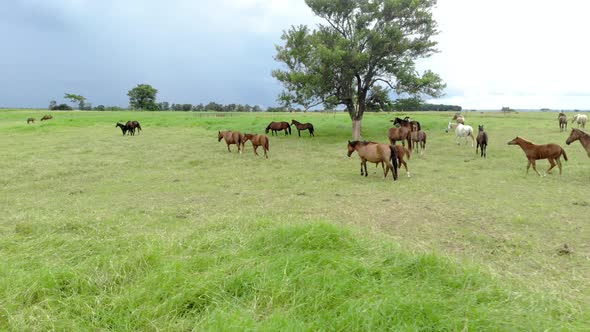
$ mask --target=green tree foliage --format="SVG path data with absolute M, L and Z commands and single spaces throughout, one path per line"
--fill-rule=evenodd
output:
M 135 88 L 129 90 L 128 94 L 130 101 L 130 107 L 134 109 L 146 110 L 153 111 L 159 110 L 158 104 L 156 104 L 156 94 L 159 91 L 148 84 L 138 84 Z
M 70 100 L 70 102 L 74 103 L 75 105 L 77 102 L 80 111 L 85 109 L 85 104 L 86 98 L 83 96 L 70 93 L 65 93 L 65 94 L 64 98 Z
M 422 103 L 421 99 L 417 98 L 398 98 L 393 104 L 393 108 L 394 110 L 399 112 L 412 111 L 417 111 L 421 110 L 422 104 Z
M 462 111 L 462 107 L 457 105 L 453 105 L 435 104 L 422 104 L 420 110 L 427 111 L 447 111 L 460 112 Z
M 293 27 L 283 33 L 282 38 L 285 44 L 277 47 L 276 60 L 284 64 L 286 68 L 273 71 L 273 75 L 284 85 L 285 90 L 279 97 L 280 101 L 299 103 L 303 100 L 323 102 L 327 106 L 344 105 L 353 122 L 353 138 L 360 138 L 363 114 L 367 109 L 367 100 L 374 85 L 378 82 L 386 85 L 400 94 L 439 96 L 444 86 L 439 76 L 430 71 L 419 74 L 415 68 L 415 60 L 429 56 L 435 52 L 436 42 L 430 39 L 438 32 L 430 10 L 437 4 L 435 0 L 306 0 L 307 4 L 317 16 L 323 19 L 325 23 L 319 24 L 317 30 L 312 31 L 306 26 Z
M 390 98 L 388 89 L 385 88 L 379 85 L 374 85 L 369 92 L 367 99 L 367 111 L 377 112 L 382 111 L 388 111 L 394 106 Z
M 50 110 L 54 110 L 57 105 L 57 102 L 55 100 L 51 100 L 48 108 Z

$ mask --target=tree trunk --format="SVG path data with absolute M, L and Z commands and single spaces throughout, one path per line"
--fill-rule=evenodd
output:
M 352 119 L 352 136 L 353 140 L 361 140 L 362 136 L 361 137 L 362 122 L 362 118 L 358 119 Z

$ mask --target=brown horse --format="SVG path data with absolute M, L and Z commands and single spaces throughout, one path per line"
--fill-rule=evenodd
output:
M 35 121 L 35 118 L 31 117 L 27 119 L 27 124 L 32 123 L 36 122 Z
M 138 136 L 140 133 L 140 132 L 142 129 L 138 121 L 128 121 L 126 124 L 128 131 L 129 129 L 130 135 L 134 135 L 135 134 L 135 130 L 137 127 L 138 131 Z
M 395 144 L 397 145 L 395 145 L 398 163 L 400 170 L 402 166 L 405 168 L 407 176 L 410 177 L 410 173 L 408 169 L 406 161 L 404 159 L 405 156 L 407 156 L 408 160 L 411 158 L 411 151 L 401 145 L 400 145 Z M 371 144 L 380 144 L 377 142 L 368 142 Z M 382 169 L 384 167 L 384 163 L 381 162 Z M 380 164 L 376 164 L 376 168 L 378 165 Z
M 566 144 L 569 145 L 573 142 L 577 140 L 579 140 L 582 145 L 586 151 L 588 156 L 590 157 L 590 136 L 586 133 L 579 129 L 572 129 L 572 131 L 570 135 L 566 141 Z
M 427 134 L 423 131 L 419 129 L 419 123 L 415 124 L 412 124 L 412 129 L 411 133 L 412 145 L 417 148 L 416 149 L 420 151 L 421 155 L 425 149 L 426 142 L 427 138 Z
M 551 173 L 551 169 L 555 167 L 555 162 L 557 162 L 561 176 L 562 172 L 562 165 L 559 158 L 563 155 L 565 161 L 568 161 L 567 156 L 562 147 L 557 144 L 536 145 L 529 141 L 517 136 L 517 137 L 507 143 L 509 145 L 519 145 L 524 152 L 528 160 L 526 174 L 527 174 L 532 163 L 533 168 L 540 177 L 541 175 L 536 168 L 536 160 L 543 159 L 548 159 L 550 166 L 546 173 Z
M 452 120 L 456 121 L 456 122 L 461 124 L 465 124 L 465 120 L 464 115 L 463 117 L 460 113 L 456 113 L 452 119 Z
M 129 129 L 127 126 L 127 125 L 120 123 L 116 123 L 115 129 L 116 128 L 118 127 L 121 128 L 123 136 L 124 136 Z
M 484 126 L 479 124 L 478 129 L 478 134 L 476 139 L 477 143 L 476 150 L 476 155 L 478 152 L 478 148 L 481 147 L 481 153 L 480 157 L 487 157 L 487 156 L 488 135 L 484 130 Z
M 222 139 L 224 139 L 227 146 L 228 152 L 231 152 L 230 147 L 231 144 L 236 144 L 238 147 L 238 151 L 240 154 L 242 153 L 245 141 L 244 140 L 244 135 L 242 134 L 238 131 L 218 131 L 218 143 Z
M 397 118 L 394 121 L 394 125 L 399 123 L 400 127 L 398 128 L 395 127 L 390 129 L 388 133 L 388 137 L 390 141 L 390 143 L 394 145 L 399 139 L 405 147 L 405 141 L 407 141 L 409 149 L 412 150 L 411 137 L 411 132 L 410 121 Z
M 411 120 L 409 116 L 407 116 L 403 119 L 399 119 L 401 118 L 397 117 L 393 120 L 390 120 L 391 123 L 392 121 L 394 125 L 405 123 L 409 123 L 410 127 L 411 130 L 414 131 L 414 125 L 416 125 L 417 129 L 416 131 L 420 131 L 421 129 L 421 127 L 420 122 L 415 120 Z
M 355 150 L 358 154 L 361 160 L 361 176 L 368 176 L 368 173 L 366 163 L 367 161 L 378 164 L 378 163 L 383 162 L 386 166 L 384 173 L 384 178 L 385 180 L 390 169 L 392 170 L 393 180 L 397 180 L 398 176 L 398 172 L 397 153 L 395 148 L 393 145 L 383 144 L 374 144 L 370 142 L 348 141 L 348 157 L 350 157 Z M 364 166 L 364 172 L 362 171 Z
M 562 131 L 566 131 L 567 129 L 567 118 L 565 114 L 566 113 L 560 112 L 558 116 L 559 125 L 560 129 L 560 133 Z
M 287 122 L 275 122 L 273 121 L 266 127 L 265 132 L 267 135 L 270 129 L 272 132 L 272 134 L 277 134 L 278 136 L 278 131 L 280 131 L 284 130 L 285 132 L 285 137 L 287 134 L 291 135 L 291 127 L 289 123 Z
M 269 150 L 269 140 L 267 136 L 266 135 L 248 134 L 244 134 L 244 143 L 249 140 L 253 143 L 252 144 L 255 155 L 258 155 L 257 150 L 258 147 L 261 146 L 263 147 L 265 157 L 268 159 L 268 157 L 267 153 Z
M 48 120 L 53 119 L 53 116 L 51 115 L 46 115 L 42 117 L 40 121 Z
M 311 123 L 307 123 L 303 124 L 293 119 L 291 123 L 291 125 L 295 125 L 298 131 L 298 135 L 300 136 L 300 131 L 303 130 L 309 130 L 310 137 L 311 136 L 315 136 L 314 133 L 314 128 L 312 124 Z

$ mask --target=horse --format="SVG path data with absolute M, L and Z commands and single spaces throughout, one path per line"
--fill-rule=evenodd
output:
M 230 147 L 231 144 L 236 144 L 238 147 L 238 151 L 241 155 L 244 145 L 245 141 L 244 140 L 244 135 L 242 134 L 238 131 L 233 131 L 229 130 L 231 131 L 218 131 L 218 143 L 222 139 L 224 139 L 227 146 L 228 152 L 231 152 Z
M 580 124 L 582 128 L 584 128 L 588 118 L 587 115 L 583 114 L 576 114 L 573 119 L 572 122 L 572 123 L 576 122 L 578 124 L 578 128 L 580 128 Z
M 253 148 L 255 155 L 257 155 L 258 157 L 257 148 L 260 146 L 264 147 L 263 148 L 265 157 L 268 159 L 268 157 L 267 153 L 269 150 L 269 140 L 267 136 L 266 135 L 248 134 L 244 134 L 244 143 L 248 141 L 249 139 L 252 143 Z
M 464 116 L 459 113 L 456 113 L 452 119 L 453 120 L 454 120 L 459 124 L 465 124 L 465 120 Z
M 138 136 L 140 133 L 140 132 L 142 129 L 138 121 L 128 121 L 126 124 L 127 127 L 130 132 L 131 136 L 135 134 L 135 130 L 137 127 L 138 131 Z
M 120 128 L 121 128 L 123 136 L 124 136 L 129 129 L 127 126 L 127 125 L 120 123 L 117 122 L 115 128 L 119 127 Z
M 407 116 L 403 119 L 399 119 L 401 118 L 397 117 L 393 120 L 390 120 L 391 123 L 392 121 L 394 125 L 398 124 L 402 125 L 402 123 L 409 123 L 411 130 L 414 131 L 413 126 L 413 125 L 417 125 L 417 131 L 421 131 L 421 127 L 420 122 L 419 122 L 415 120 L 411 120 L 409 116 Z
M 378 163 L 383 162 L 386 166 L 384 170 L 384 179 L 386 179 L 389 171 L 391 168 L 394 182 L 398 179 L 398 169 L 397 154 L 395 146 L 381 143 L 374 144 L 370 142 L 352 141 L 348 141 L 348 157 L 350 157 L 355 150 L 358 154 L 361 160 L 361 176 L 368 176 L 368 173 L 366 163 L 367 161 L 378 164 Z M 364 167 L 364 174 L 363 171 L 363 165 Z
M 398 163 L 400 170 L 403 165 L 405 169 L 407 176 L 410 177 L 410 173 L 408 169 L 406 161 L 404 160 L 404 156 L 408 156 L 408 161 L 411 157 L 411 151 L 401 145 L 394 145 L 396 151 Z M 380 144 L 377 142 L 372 142 L 371 140 L 370 144 Z M 382 168 L 384 167 L 384 163 L 382 161 L 381 164 Z M 379 165 L 377 162 L 376 167 Z
M 27 119 L 27 124 L 32 123 L 36 122 L 35 121 L 35 118 L 31 117 Z
M 287 122 L 275 122 L 273 121 L 266 127 L 265 132 L 267 135 L 270 129 L 272 132 L 272 134 L 277 134 L 278 136 L 278 131 L 285 130 L 285 137 L 287 134 L 291 135 L 291 127 L 289 123 Z
M 404 140 L 407 141 L 409 150 L 412 150 L 411 137 L 411 132 L 410 121 L 401 119 L 397 117 L 393 122 L 394 125 L 399 124 L 400 126 L 399 128 L 395 127 L 389 129 L 388 136 L 389 140 L 392 145 L 395 145 L 396 141 L 401 140 L 402 145 L 406 146 Z
M 569 145 L 573 142 L 577 140 L 579 140 L 582 146 L 583 146 L 587 153 L 588 157 L 590 157 L 590 135 L 589 135 L 581 130 L 577 129 L 572 129 L 570 135 L 566 141 L 566 144 Z
M 526 175 L 527 174 L 532 163 L 533 168 L 540 177 L 541 175 L 536 168 L 536 160 L 543 159 L 547 159 L 551 165 L 547 171 L 550 174 L 552 168 L 554 168 L 556 161 L 561 175 L 562 173 L 562 165 L 559 158 L 563 155 L 565 161 L 569 160 L 568 159 L 564 149 L 557 144 L 536 145 L 529 141 L 517 136 L 517 137 L 507 143 L 509 145 L 519 145 L 524 152 L 528 160 Z
M 481 145 L 481 152 L 480 157 L 487 157 L 486 151 L 487 151 L 488 140 L 488 136 L 486 132 L 484 130 L 484 126 L 479 124 L 478 129 L 478 133 L 476 141 L 477 141 L 476 154 L 478 153 L 478 149 Z
M 456 123 L 449 122 L 447 128 L 445 129 L 445 133 L 448 133 L 450 129 L 454 131 L 457 127 L 460 124 Z
M 411 133 L 412 145 L 416 147 L 417 150 L 420 150 L 420 154 L 422 154 L 425 148 L 427 136 L 425 132 L 419 129 L 419 123 L 415 124 L 412 124 L 412 129 Z
M 309 130 L 310 137 L 311 136 L 315 136 L 314 133 L 314 128 L 312 124 L 311 123 L 307 123 L 303 124 L 293 119 L 291 123 L 291 125 L 295 125 L 296 129 L 297 127 L 299 137 L 301 136 L 300 133 L 301 130 Z
M 460 137 L 464 137 L 465 139 L 465 144 L 467 144 L 467 137 L 471 137 L 472 140 L 471 145 L 473 148 L 475 139 L 473 133 L 473 129 L 471 126 L 458 123 L 456 126 L 455 130 L 456 136 L 456 142 L 459 146 L 459 141 Z M 451 129 L 452 125 L 450 121 L 447 128 L 447 132 Z
M 48 120 L 53 119 L 53 116 L 51 115 L 46 115 L 42 117 L 40 121 Z
M 558 120 L 560 129 L 560 132 L 567 130 L 567 119 L 566 115 L 562 112 L 560 112 L 558 116 Z

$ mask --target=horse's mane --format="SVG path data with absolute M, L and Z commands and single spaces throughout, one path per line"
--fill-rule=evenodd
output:
M 519 136 L 516 136 L 526 143 L 534 144 L 535 143 L 531 141 L 526 139 Z

